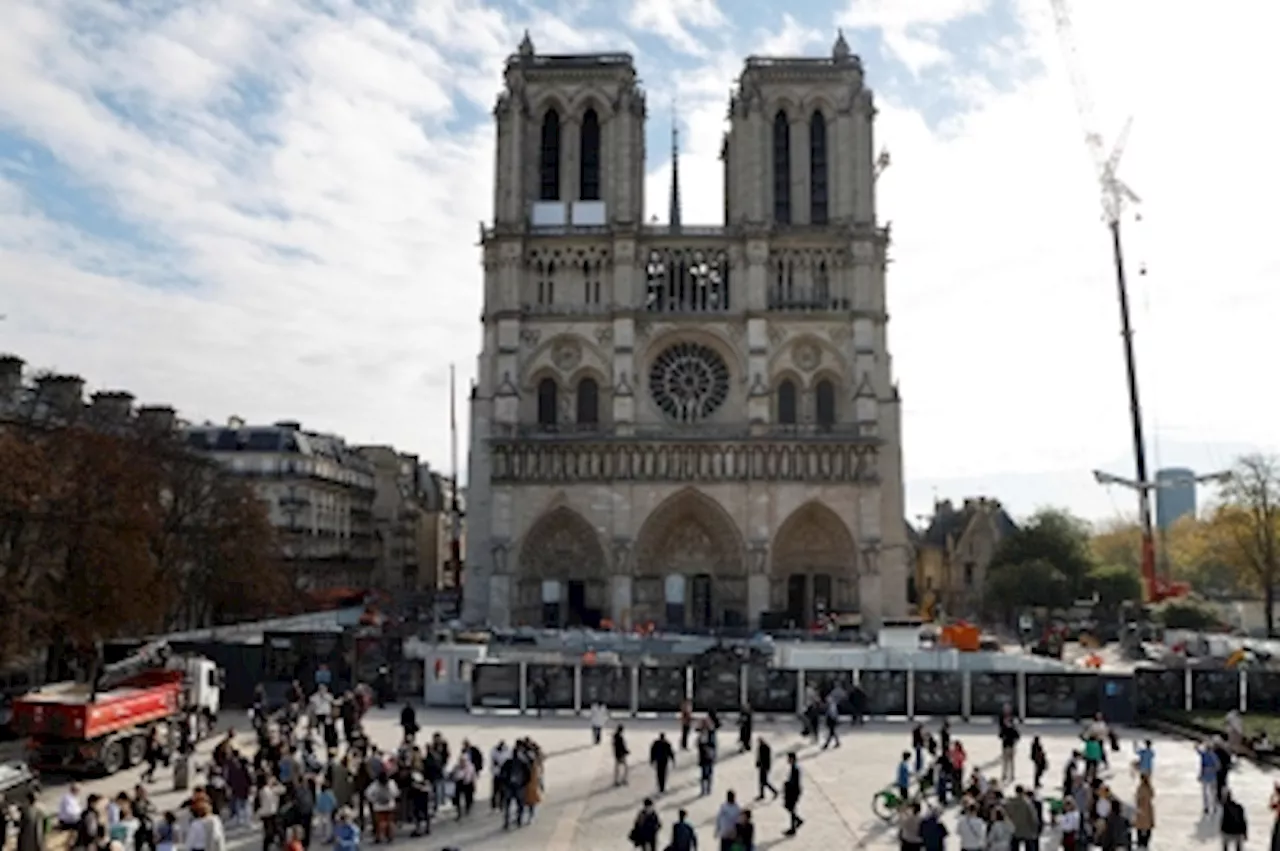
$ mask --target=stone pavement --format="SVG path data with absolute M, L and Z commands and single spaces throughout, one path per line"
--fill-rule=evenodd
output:
M 458 823 L 447 810 L 430 838 L 397 840 L 396 845 L 419 851 L 455 846 L 462 851 L 492 851 L 514 847 L 572 851 L 630 848 L 626 837 L 642 798 L 655 792 L 652 772 L 646 764 L 649 746 L 660 730 L 678 746 L 678 727 L 673 720 L 614 719 L 625 726 L 632 757 L 630 784 L 613 788 L 609 738 L 592 747 L 586 720 L 562 717 L 471 716 L 454 711 L 418 711 L 425 734 L 438 729 L 448 738 L 455 753 L 462 738 L 468 738 L 487 754 L 495 742 L 532 734 L 548 754 L 545 801 L 532 825 L 504 833 L 499 817 L 488 811 L 489 765 L 485 764 L 474 814 Z M 904 722 L 878 722 L 859 728 L 843 727 L 843 747 L 825 752 L 801 740 L 795 722 L 758 723 L 755 730 L 769 738 L 775 753 L 774 783 L 780 787 L 787 750 L 798 749 L 805 783 L 800 812 L 807 822 L 796 839 L 783 837 L 787 817 L 778 802 L 755 803 L 754 755 L 737 754 L 734 716 L 725 717 L 713 795 L 700 798 L 693 753 L 679 751 L 666 796 L 657 800 L 665 843 L 678 808 L 687 808 L 703 848 L 714 848 L 711 823 L 727 789 L 733 789 L 753 807 L 759 850 L 820 848 L 897 849 L 894 831 L 871 812 L 872 794 L 890 783 L 902 751 L 909 745 L 910 725 Z M 1161 851 L 1219 847 L 1215 824 L 1201 818 L 1196 754 L 1190 742 L 1156 736 L 1156 828 L 1152 847 Z M 1250 816 L 1253 847 L 1264 847 L 1272 826 L 1267 803 L 1276 776 L 1248 763 L 1233 773 L 1231 784 Z M 1063 759 L 1077 741 L 1078 729 L 1072 725 L 1031 723 L 1025 728 L 1018 759 L 1019 780 L 1030 777 L 1029 736 L 1040 734 L 1049 755 L 1048 789 L 1059 787 Z M 965 743 L 971 765 L 998 776 L 998 747 L 993 723 L 955 724 L 952 733 Z M 1133 740 L 1145 732 L 1123 731 L 1122 748 L 1108 781 L 1124 800 L 1131 800 L 1135 782 L 1129 770 Z M 376 741 L 387 748 L 396 745 L 398 710 L 373 711 L 366 725 Z M 138 771 L 83 784 L 87 790 L 109 795 L 133 787 Z M 151 787 L 160 808 L 175 807 L 184 796 L 168 791 L 167 772 L 164 783 Z M 257 831 L 238 831 L 229 836 L 232 849 L 258 847 Z M 55 812 L 60 789 L 51 786 L 42 801 L 48 812 Z M 953 828 L 953 809 L 945 820 Z

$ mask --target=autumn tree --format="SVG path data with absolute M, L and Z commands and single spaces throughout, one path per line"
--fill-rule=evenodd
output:
M 1214 514 L 1201 519 L 1191 515 L 1180 518 L 1169 527 L 1156 533 L 1157 570 L 1168 572 L 1173 579 L 1187 582 L 1193 590 L 1207 597 L 1237 597 L 1248 591 L 1248 580 L 1236 569 L 1223 560 L 1221 549 L 1215 542 L 1217 535 L 1214 525 Z M 1135 520 L 1117 520 L 1100 528 L 1091 538 L 1091 548 L 1098 563 L 1125 567 L 1140 573 L 1141 561 L 1141 527 Z
M 1234 467 L 1232 476 L 1223 487 L 1223 502 L 1212 515 L 1214 545 L 1224 562 L 1248 577 L 1263 596 L 1267 636 L 1274 636 L 1273 610 L 1277 581 L 1280 577 L 1280 463 L 1272 457 L 1255 454 L 1242 457 Z

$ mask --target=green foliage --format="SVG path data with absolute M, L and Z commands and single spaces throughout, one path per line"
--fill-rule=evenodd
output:
M 1015 563 L 1003 562 L 990 568 L 987 575 L 986 598 L 989 604 L 1007 617 L 1022 609 L 1032 607 L 1057 607 L 1070 600 L 1070 582 L 1063 572 L 1045 559 L 1033 559 L 1025 562 Z
M 1166 601 L 1151 608 L 1153 618 L 1168 628 L 1195 630 L 1211 629 L 1220 625 L 1220 619 L 1214 609 L 1194 599 L 1185 598 Z
M 1096 595 L 1100 606 L 1110 609 L 1118 608 L 1125 601 L 1141 601 L 1143 597 L 1143 588 L 1139 572 L 1130 567 L 1118 565 L 1099 565 L 1092 568 L 1087 575 L 1085 585 L 1086 594 Z
M 1042 509 L 1030 518 L 1014 533 L 1000 543 L 988 568 L 987 599 L 991 606 L 1008 614 L 1019 608 L 1034 606 L 1063 607 L 1089 592 L 1088 578 L 1095 565 L 1090 543 L 1090 530 L 1085 522 L 1060 509 Z

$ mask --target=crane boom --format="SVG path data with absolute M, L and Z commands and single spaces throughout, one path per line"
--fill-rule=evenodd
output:
M 1102 136 L 1098 132 L 1091 93 L 1080 62 L 1068 0 L 1049 0 L 1088 150 L 1092 159 L 1100 189 L 1104 218 L 1109 230 L 1119 305 L 1135 467 L 1141 529 L 1141 569 L 1148 600 L 1158 601 L 1174 593 L 1173 587 L 1156 576 L 1154 535 L 1142 413 L 1141 409 L 1120 223 L 1123 207 L 1126 202 L 1138 203 L 1140 198 L 1116 175 L 1133 121 L 1127 120 L 1110 153 L 1106 154 Z

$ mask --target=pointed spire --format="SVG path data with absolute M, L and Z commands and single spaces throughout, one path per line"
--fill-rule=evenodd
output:
M 669 224 L 672 229 L 678 229 L 682 227 L 681 214 L 681 203 L 679 183 L 679 122 L 676 104 L 673 97 L 672 118 L 672 162 L 669 216 Z
M 518 48 L 519 55 L 529 57 L 535 55 L 535 49 L 529 31 L 526 29 Z
M 847 61 L 851 56 L 851 49 L 845 37 L 842 29 L 839 29 L 837 39 L 833 47 L 833 59 L 839 62 Z

